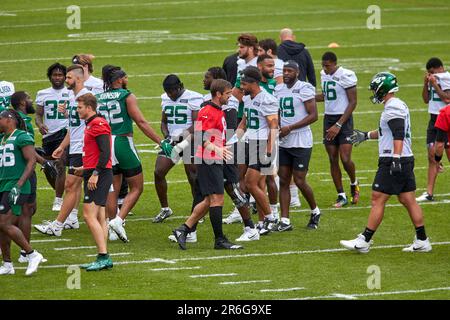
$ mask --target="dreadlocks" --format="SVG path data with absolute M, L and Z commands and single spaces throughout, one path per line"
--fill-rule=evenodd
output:
M 122 67 L 110 65 L 105 65 L 102 69 L 102 79 L 104 82 L 104 90 L 105 92 L 111 90 L 114 82 L 117 80 L 122 78 L 126 76 L 126 75 L 125 71 L 120 68 Z
M 8 117 L 11 118 L 15 120 L 16 124 L 16 128 L 20 130 L 27 131 L 25 122 L 17 111 L 13 109 L 7 109 L 1 112 L 3 113 L 7 113 L 12 116 Z

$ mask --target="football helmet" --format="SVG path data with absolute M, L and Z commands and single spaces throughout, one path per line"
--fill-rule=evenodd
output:
M 399 89 L 396 76 L 394 74 L 387 72 L 380 72 L 375 75 L 372 79 L 370 83 L 369 90 L 373 91 L 373 95 L 370 99 L 374 104 L 378 103 L 379 104 L 383 102 L 385 97 L 388 93 L 397 92 Z

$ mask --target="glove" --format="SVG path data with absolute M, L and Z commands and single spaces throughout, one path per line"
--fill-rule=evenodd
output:
M 354 146 L 358 146 L 361 143 L 369 139 L 368 134 L 368 132 L 364 132 L 356 129 L 352 131 L 354 132 L 353 133 L 350 137 L 350 141 Z
M 393 176 L 395 176 L 401 173 L 402 169 L 400 161 L 400 157 L 393 156 L 392 162 L 390 168 L 390 174 Z
M 160 142 L 160 147 L 164 153 L 167 157 L 171 157 L 173 147 L 171 143 L 172 143 L 172 140 L 170 139 L 165 139 Z
M 186 139 L 182 141 L 174 146 L 171 152 L 170 158 L 171 158 L 174 163 L 178 162 L 178 161 L 180 158 L 181 153 L 188 147 L 189 147 L 189 140 Z
M 41 171 L 42 169 L 44 173 L 47 179 L 47 180 L 52 187 L 54 189 L 55 189 L 56 179 L 58 175 L 58 170 L 56 166 L 54 161 L 45 161 L 42 166 Z
M 16 185 L 10 191 L 8 196 L 8 200 L 11 205 L 16 205 L 21 192 L 21 188 L 20 187 Z

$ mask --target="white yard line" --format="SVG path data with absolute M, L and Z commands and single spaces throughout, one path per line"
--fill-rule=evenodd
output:
M 93 249 L 97 247 L 95 246 L 79 246 L 77 247 L 64 247 L 58 248 L 54 248 L 52 249 L 58 251 L 73 250 L 89 249 Z
M 238 285 L 245 284 L 262 283 L 269 283 L 273 281 L 271 280 L 248 280 L 250 281 L 245 281 L 227 282 L 221 282 L 218 284 L 225 285 Z
M 303 290 L 306 288 L 302 287 L 295 287 L 293 288 L 289 288 L 271 289 L 264 289 L 258 290 L 261 292 L 285 292 L 294 291 Z
M 437 291 L 449 291 L 450 287 L 437 287 L 433 288 L 414 290 L 404 290 L 394 291 L 380 292 L 376 292 L 361 294 L 358 293 L 352 294 L 332 293 L 328 295 L 319 296 L 305 297 L 300 298 L 288 299 L 289 300 L 304 300 L 327 299 L 334 299 L 338 298 L 351 299 L 356 299 L 359 297 L 382 296 L 387 295 L 410 294 L 414 294 L 430 292 Z
M 122 256 L 131 255 L 134 253 L 128 252 L 125 252 L 121 253 L 112 253 L 108 254 L 111 256 Z M 89 257 L 95 257 L 98 255 L 96 254 L 90 254 L 85 256 Z
M 56 242 L 68 242 L 72 240 L 70 239 L 44 239 L 40 240 L 31 240 L 31 243 L 39 243 Z
M 200 266 L 196 266 L 194 267 L 184 267 L 166 268 L 157 268 L 149 269 L 152 271 L 172 271 L 187 270 L 191 270 L 203 268 Z
M 232 276 L 236 276 L 239 274 L 235 273 L 227 273 L 223 274 L 209 274 L 191 275 L 188 277 L 193 278 L 200 278 L 217 277 L 223 277 Z

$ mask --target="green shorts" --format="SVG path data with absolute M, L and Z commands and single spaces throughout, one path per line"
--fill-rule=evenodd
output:
M 142 172 L 142 168 L 141 161 L 135 148 L 134 143 L 132 137 L 122 136 L 112 135 L 112 162 L 114 174 L 124 174 L 127 178 L 138 174 Z

